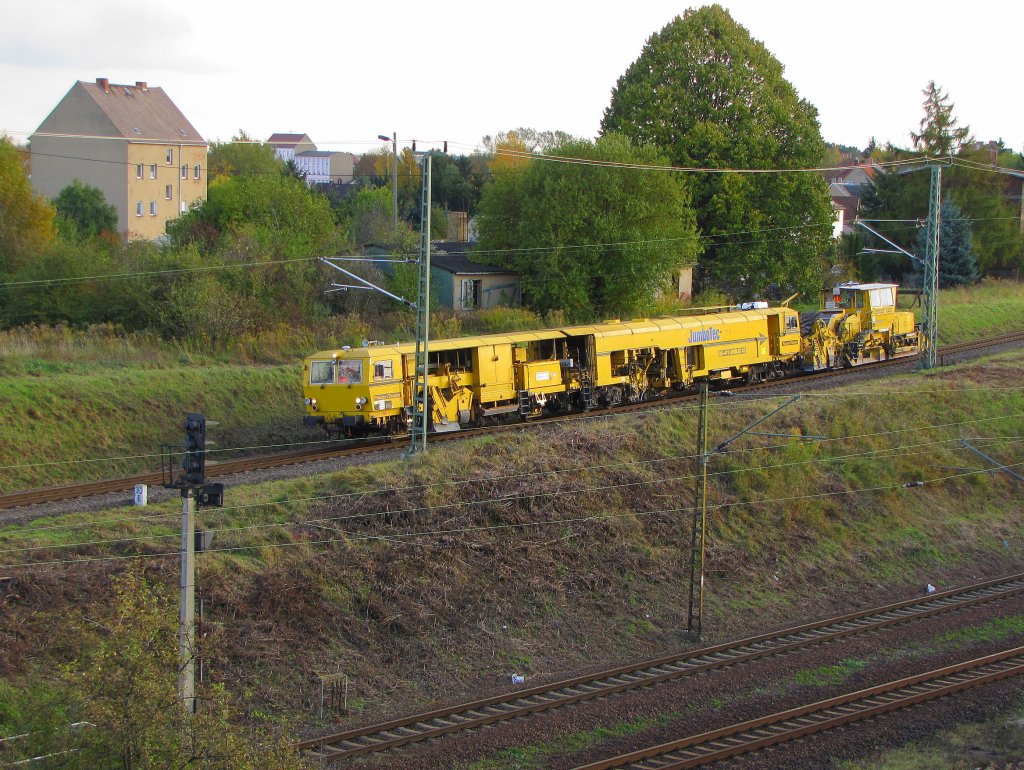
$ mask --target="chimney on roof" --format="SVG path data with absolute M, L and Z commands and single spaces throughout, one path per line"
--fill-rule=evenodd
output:
M 145 81 L 136 81 L 135 86 L 144 92 L 148 92 L 148 83 Z
M 110 93 L 110 82 L 108 78 L 97 78 L 96 83 L 103 88 L 104 93 Z

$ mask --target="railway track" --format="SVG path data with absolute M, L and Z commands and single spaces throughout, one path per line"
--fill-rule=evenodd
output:
M 151 472 L 113 479 L 10 493 L 0 495 L 0 510 L 130 490 L 137 484 L 157 485 L 164 482 L 160 472 Z M 356 445 L 348 444 L 314 448 L 207 464 L 206 473 L 210 477 L 283 466 L 375 451 L 393 445 L 381 440 L 371 441 Z M 874 371 L 887 367 L 904 366 L 916 359 L 910 358 L 897 358 L 853 369 L 830 370 L 804 375 L 798 378 L 764 382 L 745 386 L 744 391 L 764 389 L 837 377 L 867 370 Z M 964 353 L 1010 344 L 1024 342 L 1024 329 L 972 342 L 946 346 L 939 350 L 940 361 Z M 641 410 L 694 399 L 691 394 L 668 399 L 661 399 L 618 407 L 617 412 Z M 454 440 L 470 435 L 477 435 L 482 429 L 431 436 L 431 442 Z M 530 423 L 547 422 L 577 418 L 579 414 L 561 415 Z M 501 426 L 485 430 L 516 429 L 523 425 Z
M 613 768 L 630 768 L 634 770 L 679 770 L 701 766 L 762 749 L 944 697 L 954 696 L 964 690 L 1024 674 L 1024 646 L 1008 650 L 800 707 L 578 767 L 574 770 L 609 770 Z
M 1024 593 L 1024 573 L 961 588 L 849 614 L 728 643 L 498 696 L 491 697 L 304 741 L 298 744 L 299 749 L 314 758 L 331 763 L 429 740 L 594 699 L 604 698 L 626 691 L 681 679 L 727 667 L 745 664 L 828 642 L 1007 598 Z

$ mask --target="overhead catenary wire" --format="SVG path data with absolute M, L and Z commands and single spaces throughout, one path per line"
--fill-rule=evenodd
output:
M 506 476 L 473 477 L 429 484 L 403 487 L 384 487 L 379 489 L 264 503 L 251 503 L 243 506 L 220 508 L 221 512 L 276 504 L 333 500 L 351 496 L 416 490 L 474 483 L 478 481 L 531 476 L 556 472 L 578 472 L 585 469 L 599 469 L 605 467 L 592 465 L 513 474 Z M 1010 415 L 957 422 L 918 426 L 845 436 L 816 438 L 817 443 L 892 435 L 913 431 L 931 430 L 968 425 L 1020 416 Z M 128 521 L 151 520 L 173 516 L 178 514 L 160 514 L 153 516 L 137 516 L 103 520 L 98 522 L 85 522 L 33 527 L 25 531 L 41 531 L 49 529 L 75 529 Z M 716 409 L 744 406 L 748 404 L 790 398 L 793 394 L 784 396 L 756 394 L 733 394 L 733 398 L 726 402 L 716 400 L 711 406 Z M 877 392 L 851 393 L 833 393 L 806 391 L 798 395 L 805 397 L 844 399 L 848 397 L 877 398 Z M 630 413 L 613 413 L 582 415 L 577 419 L 606 421 L 631 418 Z M 738 453 L 785 448 L 789 442 L 771 445 L 743 448 L 733 448 L 722 454 Z M 677 460 L 693 459 L 694 455 L 687 454 L 630 463 L 626 465 L 666 462 Z M 949 389 L 923 390 L 912 389 L 894 392 L 917 396 L 933 393 L 948 396 Z M 971 390 L 987 390 L 991 392 L 1022 390 L 1024 386 L 990 386 Z M 667 410 L 684 411 L 699 409 L 697 404 L 664 404 Z M 613 467 L 623 467 L 623 462 L 615 462 Z
M 364 512 L 338 516 L 209 529 L 213 534 L 329 523 L 348 520 L 421 513 L 484 505 L 491 503 L 506 503 L 572 494 L 603 492 L 633 487 L 690 480 L 696 477 L 692 473 L 676 476 L 659 476 L 658 478 L 531 494 L 519 494 L 481 500 L 471 500 L 439 505 L 419 505 L 409 508 Z M 901 445 L 821 458 L 811 458 L 783 463 L 763 464 L 713 472 L 711 476 L 731 476 L 744 473 L 862 458 L 885 457 L 895 451 L 905 454 L 921 454 L 935 447 L 960 441 L 959 437 L 934 441 Z M 178 532 L 164 535 L 153 535 L 12 548 L 0 548 L 0 554 L 146 541 L 179 537 Z M 547 477 L 554 473 L 579 472 L 580 468 L 558 469 L 488 478 L 489 481 L 522 478 L 540 475 Z M 683 459 L 692 459 L 692 455 L 678 457 L 587 467 L 592 470 L 633 465 L 646 465 Z M 478 482 L 482 479 L 469 479 L 423 486 L 426 488 Z M 346 493 L 338 497 L 358 496 L 363 499 L 368 493 Z M 31 528 L 19 533 L 29 536 L 42 530 Z M 321 496 L 293 502 L 308 502 L 328 499 Z M 984 437 L 976 440 L 997 440 L 1004 437 Z M 267 505 L 280 505 L 287 501 L 275 501 Z M 239 506 L 235 509 L 244 509 L 253 506 Z M 1023 413 L 1006 417 L 1020 417 Z M 756 447 L 746 451 L 766 448 Z
M 249 550 L 271 550 L 290 547 L 323 545 L 358 540 L 406 541 L 412 538 L 446 536 L 475 532 L 519 529 L 581 523 L 620 518 L 684 513 L 694 511 L 690 506 L 652 511 L 631 511 L 624 513 L 597 514 L 551 520 L 476 526 L 383 535 L 373 535 L 355 532 L 344 532 L 341 537 L 318 540 L 303 540 L 284 543 L 264 543 L 207 549 L 206 553 L 225 553 Z M 794 496 L 718 504 L 710 507 L 712 513 L 739 506 L 761 505 L 884 491 L 904 491 L 909 489 L 902 483 L 816 493 Z M 0 569 L 17 569 L 98 562 L 109 562 L 181 556 L 179 550 L 165 552 L 108 556 L 96 556 L 18 563 L 0 564 Z M 995 472 L 998 468 L 986 468 L 920 480 L 920 486 Z M 1024 462 L 1002 466 L 1006 468 L 1020 468 Z
M 38 468 L 100 463 L 107 464 L 129 460 L 148 459 L 162 457 L 162 453 L 145 453 L 141 454 L 81 458 L 0 465 L 0 470 L 26 470 Z M 216 454 L 328 444 L 340 445 L 361 443 L 365 439 L 351 438 L 332 438 L 328 439 L 309 439 L 304 441 L 233 446 L 221 446 L 204 450 L 207 456 Z M 733 393 L 728 402 L 717 401 L 712 405 L 718 409 L 726 403 L 737 406 L 754 402 L 789 397 L 758 394 Z M 833 393 L 814 391 L 801 391 L 792 395 L 817 398 L 836 398 L 877 397 L 877 392 L 860 392 L 844 390 L 840 393 Z M 958 389 L 969 395 L 988 393 L 1010 392 L 1024 390 L 1024 385 L 992 386 L 981 385 Z M 920 388 L 897 389 L 886 388 L 886 395 L 949 395 L 951 388 L 924 389 Z M 578 415 L 578 419 L 607 419 L 628 416 L 609 412 L 601 414 Z M 663 406 L 668 409 L 684 410 L 697 410 L 698 406 L 691 404 L 673 404 L 666 402 Z M 658 406 L 658 401 L 649 401 L 650 406 Z M 799 380 L 794 380 L 792 384 L 799 384 Z

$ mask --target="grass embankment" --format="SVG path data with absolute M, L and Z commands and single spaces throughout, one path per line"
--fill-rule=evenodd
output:
M 215 531 L 214 552 L 200 556 L 198 582 L 205 600 L 208 628 L 219 631 L 219 652 L 207 665 L 213 676 L 227 683 L 250 716 L 297 717 L 314 726 L 319 705 L 318 672 L 342 671 L 350 676 L 350 705 L 368 718 L 503 688 L 512 672 L 532 682 L 606 661 L 630 659 L 681 647 L 686 625 L 695 410 L 688 406 L 651 414 L 607 416 L 438 447 L 412 461 L 353 467 L 332 476 L 229 489 L 226 509 L 202 511 L 199 524 Z M 794 437 L 747 436 L 711 462 L 705 625 L 707 642 L 726 638 L 746 622 L 769 626 L 832 613 L 846 596 L 869 597 L 883 586 L 936 584 L 1012 568 L 1024 560 L 1019 482 L 1002 473 L 977 473 L 986 463 L 957 443 L 962 437 L 1007 464 L 1024 463 L 1024 391 L 1019 387 L 1024 351 L 979 363 L 808 395 L 775 416 L 761 429 Z M 151 576 L 172 594 L 177 583 L 177 504 L 167 502 L 141 515 L 135 510 L 68 516 L 0 529 L 0 573 L 14 578 L 0 586 L 0 637 L 6 640 L 0 675 L 17 682 L 45 676 L 47 664 L 76 655 L 76 641 L 62 633 L 68 611 L 106 601 L 108 573 L 122 570 L 131 560 L 16 568 L 23 561 L 143 555 Z M 780 398 L 718 396 L 712 401 L 711 442 L 729 437 L 780 402 Z M 547 747 L 525 766 L 543 767 Z
M 975 286 L 940 291 L 938 328 L 940 344 L 955 344 L 1024 328 L 1024 284 L 1014 282 L 989 280 Z
M 110 326 L 86 330 L 31 328 L 0 332 L 0 492 L 109 477 L 114 474 L 156 470 L 158 445 L 181 442 L 181 421 L 185 412 L 200 411 L 221 424 L 210 432 L 216 454 L 231 448 L 321 439 L 321 432 L 303 428 L 298 360 L 311 350 L 356 343 L 363 337 L 402 339 L 400 321 L 391 318 L 392 332 L 349 317 L 339 317 L 315 331 L 282 328 L 217 348 L 167 342 L 147 333 L 123 333 Z M 943 291 L 940 300 L 940 338 L 944 345 L 1024 327 L 1024 284 L 991 281 L 976 287 Z M 542 319 L 526 310 L 501 308 L 462 318 L 441 313 L 433 325 L 435 336 L 453 336 L 533 328 L 557 322 L 556 318 Z M 90 458 L 119 458 L 111 462 L 89 462 Z

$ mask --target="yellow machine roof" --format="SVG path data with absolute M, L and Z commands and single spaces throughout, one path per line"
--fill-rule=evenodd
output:
M 698 315 L 614 321 L 598 324 L 574 326 L 564 328 L 486 335 L 429 341 L 429 350 L 434 352 L 491 345 L 510 344 L 593 334 L 600 337 L 613 337 L 654 333 L 684 329 L 700 329 L 758 320 L 786 311 L 786 307 L 752 310 L 737 310 Z M 380 345 L 376 344 L 346 349 L 326 350 L 311 354 L 307 359 L 321 359 L 330 358 L 336 354 L 340 358 L 374 358 L 383 355 L 402 355 L 415 353 L 415 344 L 411 342 Z

